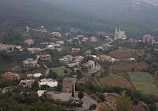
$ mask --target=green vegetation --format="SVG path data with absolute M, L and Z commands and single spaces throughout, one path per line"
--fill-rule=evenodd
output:
M 131 97 L 126 97 L 126 96 L 125 92 L 122 92 L 121 96 L 118 96 L 116 100 L 117 106 L 117 111 L 131 111 L 131 103 L 132 105 L 130 98 Z
M 116 75 L 121 76 L 128 78 L 129 78 L 129 77 L 128 73 L 124 73 L 112 72 Z
M 50 100 L 46 99 L 43 97 L 40 98 L 35 94 L 34 93 L 29 95 L 24 95 L 16 93 L 6 92 L 8 93 L 4 94 L 0 93 L 0 111 L 67 111 L 66 109 L 60 106 L 53 104 Z
M 92 104 L 89 109 L 91 110 L 95 110 L 96 108 L 96 104 Z
M 70 75 L 71 71 L 71 70 L 67 68 L 56 68 L 52 70 L 57 74 L 58 77 L 64 77 L 66 74 L 67 76 Z
M 128 73 L 135 88 L 139 91 L 144 94 L 147 94 L 158 95 L 158 90 L 153 81 L 149 73 L 143 72 L 131 72 L 129 73 Z

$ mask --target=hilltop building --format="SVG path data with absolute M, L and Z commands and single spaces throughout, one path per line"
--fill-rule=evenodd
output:
M 155 42 L 154 37 L 149 34 L 145 35 L 144 34 L 143 41 L 145 43 L 149 43 L 154 44 Z
M 120 29 L 118 30 L 119 29 L 115 29 L 115 36 L 114 40 L 121 39 L 123 40 L 127 38 L 125 34 L 125 31 L 121 31 Z

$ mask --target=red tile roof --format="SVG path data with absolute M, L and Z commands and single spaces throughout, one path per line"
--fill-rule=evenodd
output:
M 24 40 L 24 42 L 28 42 L 34 40 L 32 39 L 28 39 Z

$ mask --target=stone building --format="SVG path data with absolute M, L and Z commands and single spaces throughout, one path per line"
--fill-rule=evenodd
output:
M 154 37 L 149 34 L 145 35 L 144 34 L 143 41 L 145 43 L 149 43 L 154 44 L 155 42 Z
M 75 85 L 76 79 L 75 78 L 71 78 L 67 77 L 63 79 L 63 92 L 66 93 L 70 93 L 75 92 Z
M 125 31 L 121 31 L 119 28 L 119 30 L 115 29 L 115 36 L 114 40 L 120 39 L 124 39 L 123 40 L 127 38 L 125 34 Z

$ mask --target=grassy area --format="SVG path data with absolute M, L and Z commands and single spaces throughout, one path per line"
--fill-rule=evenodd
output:
M 154 83 L 150 74 L 145 72 L 131 72 L 129 73 L 128 73 L 133 84 L 135 88 L 139 91 L 144 94 L 148 94 L 157 95 L 158 97 L 158 90 Z
M 113 74 L 127 78 L 129 78 L 129 77 L 128 73 L 125 73 L 113 72 Z
M 55 72 L 56 72 L 59 77 L 65 77 L 63 76 L 68 75 L 71 73 L 71 70 L 67 68 L 57 68 L 52 70 Z M 67 73 L 65 74 L 65 70 L 67 70 Z

